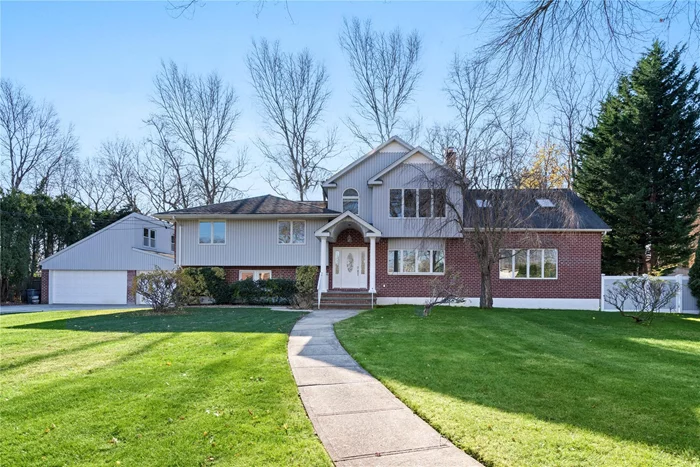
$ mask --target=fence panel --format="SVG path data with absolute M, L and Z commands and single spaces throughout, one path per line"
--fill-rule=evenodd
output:
M 666 312 L 700 314 L 698 303 L 691 293 L 688 284 L 689 280 L 688 276 L 662 276 L 657 278 L 667 281 L 680 283 L 681 285 L 679 292 L 661 312 Z M 601 275 L 601 311 L 618 311 L 613 306 L 605 301 L 605 294 L 614 287 L 615 282 L 622 281 L 634 276 L 613 276 Z M 627 311 L 633 311 L 632 303 L 626 302 L 624 308 Z

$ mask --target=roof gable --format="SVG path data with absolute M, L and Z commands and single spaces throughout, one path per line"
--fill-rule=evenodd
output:
M 384 182 L 380 178 L 398 167 L 402 164 L 415 164 L 434 163 L 441 166 L 444 164 L 436 158 L 426 150 L 420 147 L 415 148 L 375 175 L 368 180 L 368 185 L 380 185 Z
M 334 187 L 336 180 L 374 156 L 380 153 L 403 153 L 412 151 L 414 147 L 397 136 L 393 136 L 388 140 L 370 151 L 333 175 L 322 184 L 323 187 Z

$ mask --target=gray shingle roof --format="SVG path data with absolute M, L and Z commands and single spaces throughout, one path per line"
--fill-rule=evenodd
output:
M 290 200 L 271 195 L 265 195 L 256 197 L 190 208 L 182 209 L 159 213 L 156 215 L 168 215 L 187 214 L 220 215 L 224 214 L 235 215 L 262 215 L 266 214 L 273 215 L 302 215 L 307 214 L 311 215 L 326 214 L 332 215 L 341 213 L 327 209 L 325 201 L 314 201 L 302 202 Z
M 571 189 L 559 189 L 546 191 L 529 189 L 508 189 L 504 190 L 469 190 L 464 206 L 465 224 L 487 224 L 482 222 L 483 216 L 489 212 L 477 207 L 477 200 L 489 200 L 494 220 L 489 225 L 499 224 L 504 222 L 509 224 L 507 228 L 583 230 L 610 230 L 609 226 L 596 214 Z M 536 201 L 541 197 L 552 201 L 555 207 L 541 207 Z M 517 209 L 509 208 L 518 205 Z

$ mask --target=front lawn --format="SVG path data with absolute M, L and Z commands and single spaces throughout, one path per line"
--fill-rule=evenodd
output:
M 356 360 L 428 422 L 458 446 L 489 466 L 644 465 L 653 466 L 700 465 L 700 318 L 663 316 L 649 326 L 641 326 L 612 313 L 539 310 L 482 310 L 471 308 L 437 308 L 429 318 L 420 318 L 412 305 L 380 308 L 336 324 L 337 335 Z
M 200 309 L 176 315 L 157 316 L 141 312 L 107 311 L 53 312 L 0 316 L 0 464 L 10 466 L 32 465 L 187 466 L 210 465 L 332 465 L 303 409 L 287 360 L 287 334 L 301 314 L 257 309 Z

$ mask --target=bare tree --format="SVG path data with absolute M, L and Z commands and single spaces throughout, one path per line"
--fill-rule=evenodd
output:
M 553 77 L 563 70 L 574 70 L 581 61 L 587 61 L 591 67 L 599 67 L 603 61 L 617 70 L 627 67 L 628 61 L 633 55 L 629 53 L 667 30 L 678 22 L 686 21 L 689 32 L 688 41 L 694 42 L 696 48 L 700 30 L 700 3 L 696 0 L 679 1 L 669 0 L 655 4 L 636 0 L 533 0 L 517 4 L 503 0 L 486 3 L 485 25 L 494 27 L 494 32 L 480 52 L 484 59 L 497 62 L 502 68 L 502 72 L 517 82 L 527 85 L 534 91 L 543 85 L 551 85 Z
M 636 324 L 651 324 L 656 314 L 669 305 L 678 296 L 680 284 L 674 280 L 667 280 L 660 278 L 654 278 L 644 275 L 618 281 L 606 292 L 604 297 L 605 301 L 615 307 L 623 317 L 632 318 Z
M 0 82 L 0 145 L 2 149 L 2 164 L 8 166 L 4 175 L 5 181 L 10 189 L 40 189 L 45 192 L 52 176 L 58 169 L 63 160 L 73 156 L 79 147 L 71 125 L 64 133 L 61 129 L 60 120 L 53 106 L 44 102 L 38 104 L 26 92 L 24 88 L 3 78 Z
M 533 228 L 533 220 L 542 221 L 543 214 L 534 200 L 539 197 L 560 198 L 556 193 L 548 193 L 543 190 L 518 190 L 530 147 L 530 136 L 524 125 L 524 118 L 520 107 L 503 103 L 503 93 L 485 63 L 454 57 L 446 84 L 446 92 L 451 105 L 456 111 L 456 119 L 448 125 L 433 127 L 429 133 L 430 146 L 434 152 L 442 151 L 445 156 L 445 165 L 422 174 L 422 182 L 431 188 L 445 193 L 445 219 L 427 227 L 455 233 L 463 239 L 465 247 L 470 248 L 478 261 L 480 277 L 480 307 L 490 309 L 493 305 L 492 277 L 503 255 L 512 255 L 512 248 L 533 247 L 540 242 Z M 566 214 L 566 203 L 555 202 L 561 208 L 552 213 L 558 222 Z
M 399 28 L 387 34 L 373 30 L 371 20 L 362 21 L 355 17 L 350 20 L 344 19 L 343 29 L 340 34 L 340 44 L 347 58 L 354 80 L 353 106 L 357 114 L 357 119 L 347 118 L 346 123 L 354 137 L 371 147 L 389 139 L 399 128 L 412 126 L 402 121 L 401 115 L 411 101 L 422 72 L 419 65 L 423 41 L 415 30 L 405 37 Z
M 307 49 L 297 54 L 280 52 L 279 41 L 271 45 L 264 39 L 258 43 L 253 41 L 253 49 L 248 55 L 246 61 L 260 107 L 266 131 L 274 143 L 259 137 L 256 144 L 272 167 L 266 179 L 274 191 L 285 197 L 288 184 L 292 187 L 301 201 L 306 199 L 308 191 L 316 187 L 329 173 L 324 164 L 336 154 L 336 132 L 332 130 L 323 138 L 316 137 L 317 128 L 322 122 L 323 114 L 329 98 L 328 77 L 325 66 L 315 61 Z
M 121 201 L 131 209 L 137 211 L 140 206 L 139 188 L 137 176 L 138 169 L 137 164 L 138 154 L 141 148 L 138 145 L 126 138 L 117 137 L 115 139 L 103 141 L 99 150 L 99 163 L 103 165 L 107 172 L 107 178 L 104 180 L 110 182 L 114 185 L 110 188 L 117 193 Z
M 76 166 L 75 189 L 77 199 L 86 206 L 95 211 L 110 210 L 116 209 L 122 202 L 118 188 L 118 184 L 113 181 L 111 171 L 97 158 L 89 158 L 78 162 Z
M 158 109 L 145 121 L 155 128 L 168 142 L 171 151 L 181 151 L 187 164 L 192 164 L 197 199 L 206 204 L 216 203 L 231 197 L 239 196 L 243 191 L 236 186 L 236 181 L 249 173 L 247 155 L 246 151 L 239 151 L 235 159 L 226 158 L 227 149 L 233 140 L 234 129 L 240 115 L 237 109 L 237 98 L 232 88 L 224 83 L 216 73 L 211 73 L 205 77 L 191 74 L 185 70 L 180 70 L 174 62 L 162 63 L 161 69 L 154 80 L 155 91 L 152 100 Z
M 466 302 L 466 289 L 465 284 L 459 273 L 446 270 L 444 275 L 438 276 L 431 280 L 430 285 L 431 295 L 425 302 L 422 313 L 424 317 L 429 316 L 435 306 Z

